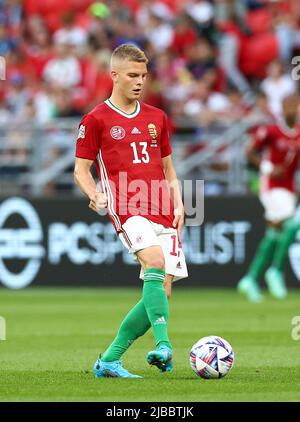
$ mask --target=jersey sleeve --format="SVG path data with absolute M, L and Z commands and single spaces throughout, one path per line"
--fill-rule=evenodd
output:
M 98 123 L 96 119 L 92 116 L 87 114 L 82 119 L 79 125 L 78 135 L 77 139 L 76 148 L 76 154 L 75 152 L 76 157 L 81 158 L 92 160 L 95 160 L 100 148 L 100 133 Z
M 163 158 L 171 154 L 172 152 L 172 150 L 170 142 L 170 137 L 167 119 L 166 115 L 164 113 L 163 121 L 163 125 L 161 133 L 161 157 Z
M 253 144 L 253 145 L 257 150 L 261 150 L 265 148 L 267 145 L 271 143 L 270 128 L 267 126 L 259 126 L 254 132 L 252 140 Z

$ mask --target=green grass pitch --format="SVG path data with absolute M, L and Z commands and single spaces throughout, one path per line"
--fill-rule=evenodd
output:
M 232 290 L 212 290 L 175 288 L 171 300 L 170 335 L 174 350 L 174 372 L 161 374 L 155 367 L 149 367 L 145 359 L 146 353 L 153 348 L 153 337 L 150 331 L 129 349 L 124 358 L 125 367 L 135 373 L 142 375 L 145 379 L 93 379 L 92 366 L 99 352 L 104 350 L 112 339 L 124 315 L 139 298 L 140 289 L 38 289 L 31 288 L 21 291 L 0 290 L 0 315 L 6 319 L 7 340 L 0 342 L 0 401 L 142 401 L 146 402 L 169 401 L 197 402 L 206 401 L 300 401 L 300 342 L 292 339 L 292 318 L 300 313 L 300 291 L 291 291 L 287 300 L 279 302 L 267 297 L 263 305 L 252 305 Z M 197 377 L 189 367 L 189 350 L 197 340 L 206 335 L 220 335 L 231 343 L 235 352 L 235 365 L 227 377 L 219 380 L 204 380 Z

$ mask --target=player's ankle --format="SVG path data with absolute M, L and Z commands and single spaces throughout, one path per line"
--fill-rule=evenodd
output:
M 170 342 L 166 341 L 162 341 L 157 344 L 157 349 L 159 349 L 163 347 L 166 347 L 170 349 L 171 350 L 172 350 L 172 346 L 171 346 Z

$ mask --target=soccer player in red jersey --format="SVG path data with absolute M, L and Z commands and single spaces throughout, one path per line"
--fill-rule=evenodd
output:
M 290 95 L 283 100 L 283 116 L 276 124 L 259 127 L 254 138 L 249 147 L 247 153 L 249 161 L 260 169 L 260 200 L 265 210 L 265 218 L 267 222 L 266 232 L 258 248 L 255 256 L 246 275 L 238 284 L 238 290 L 246 295 L 252 302 L 259 302 L 263 299 L 258 282 L 266 268 L 270 265 L 265 274 L 266 283 L 272 296 L 279 299 L 285 298 L 287 294 L 283 273 L 283 269 L 289 246 L 293 242 L 297 232 L 300 227 L 299 220 L 295 215 L 295 211 L 297 202 L 295 176 L 299 164 L 300 148 L 300 126 L 297 122 L 300 102 L 298 95 Z
M 184 222 L 184 210 L 180 190 L 171 156 L 171 149 L 166 115 L 163 111 L 139 101 L 146 78 L 148 61 L 143 51 L 133 45 L 123 44 L 114 50 L 111 59 L 111 74 L 113 82 L 113 89 L 110 98 L 97 106 L 84 116 L 79 126 L 79 133 L 76 146 L 75 181 L 81 189 L 90 199 L 89 207 L 98 213 L 105 206 L 122 244 L 134 255 L 141 265 L 140 278 L 144 280 L 142 298 L 126 315 L 113 342 L 94 364 L 95 377 L 139 377 L 128 372 L 122 365 L 120 358 L 132 343 L 152 326 L 156 348 L 148 353 L 147 360 L 150 365 L 155 365 L 163 372 L 172 370 L 172 348 L 168 335 L 169 303 L 172 281 L 187 277 L 185 258 L 181 248 L 181 234 Z M 91 167 L 95 162 L 101 186 L 99 191 L 90 171 Z

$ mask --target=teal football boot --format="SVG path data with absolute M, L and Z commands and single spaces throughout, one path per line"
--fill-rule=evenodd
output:
M 263 300 L 263 296 L 257 282 L 254 278 L 249 275 L 247 275 L 242 278 L 238 284 L 237 288 L 238 292 L 244 295 L 248 298 L 248 300 L 254 303 L 261 303 Z
M 128 372 L 125 368 L 123 368 L 121 360 L 118 360 L 110 362 L 105 362 L 101 360 L 101 355 L 97 360 L 94 365 L 93 371 L 96 378 L 109 378 L 113 377 L 118 378 L 142 378 L 141 376 L 132 374 Z
M 168 372 L 172 371 L 173 367 L 172 360 L 172 350 L 166 346 L 162 346 L 157 349 L 158 350 L 150 351 L 147 355 L 147 362 L 152 366 L 157 366 L 160 370 L 162 372 Z
M 281 300 L 287 297 L 287 290 L 282 272 L 277 269 L 277 268 L 272 267 L 267 270 L 265 275 L 266 283 L 268 287 L 270 294 L 275 298 Z

